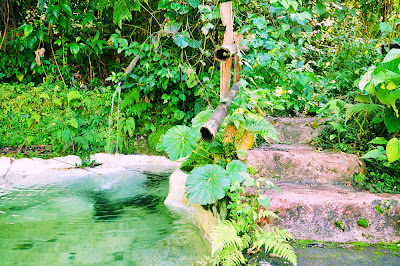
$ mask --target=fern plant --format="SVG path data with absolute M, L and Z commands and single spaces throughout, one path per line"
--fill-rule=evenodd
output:
M 264 248 L 265 252 L 270 252 L 276 254 L 292 263 L 293 265 L 297 265 L 297 257 L 292 246 L 287 241 L 293 238 L 286 230 L 273 227 L 267 227 L 264 229 L 259 226 L 254 227 L 251 231 L 247 230 L 248 226 L 246 223 L 234 221 L 235 220 L 226 220 L 217 225 L 213 231 L 212 236 L 212 255 L 215 256 L 217 255 L 222 265 L 227 266 L 244 264 L 246 260 L 242 252 L 245 249 L 249 248 L 253 251 L 258 251 Z
M 258 193 L 260 188 L 274 188 L 280 191 L 271 181 L 260 178 L 256 180 L 247 174 L 243 182 L 237 180 L 231 185 L 230 192 L 227 193 L 228 201 L 229 219 L 222 222 L 214 228 L 212 235 L 212 254 L 217 257 L 222 265 L 240 265 L 246 262 L 245 254 L 247 249 L 253 253 L 264 249 L 264 251 L 276 254 L 292 263 L 293 265 L 297 265 L 297 258 L 293 248 L 288 241 L 293 238 L 286 230 L 268 226 L 269 218 L 280 219 L 274 212 L 268 210 L 269 204 L 269 198 Z M 251 186 L 256 189 L 250 197 L 246 192 L 246 186 Z

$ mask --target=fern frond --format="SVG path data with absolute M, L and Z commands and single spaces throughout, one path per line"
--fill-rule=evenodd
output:
M 376 104 L 362 103 L 358 103 L 356 104 L 346 104 L 345 107 L 346 111 L 345 116 L 345 122 L 346 122 L 356 116 L 359 116 L 363 112 L 365 116 L 369 114 L 375 114 L 384 109 L 383 105 Z
M 254 116 L 246 122 L 246 128 L 247 130 L 252 131 L 256 134 L 260 134 L 265 140 L 272 139 L 277 140 L 278 132 L 276 128 L 272 125 L 264 118 L 260 116 Z
M 266 217 L 268 218 L 272 218 L 280 220 L 281 219 L 276 213 L 269 210 L 261 210 L 258 215 L 258 219 L 262 219 Z
M 337 121 L 338 119 L 339 121 L 341 113 L 345 110 L 343 110 L 345 105 L 346 105 L 346 102 L 338 99 L 333 99 L 329 101 L 325 104 L 325 106 L 320 110 L 322 111 L 326 111 L 334 115 Z
M 297 266 L 297 257 L 295 252 L 292 246 L 285 241 L 293 238 L 291 234 L 284 229 L 279 229 L 275 227 L 267 227 L 265 232 L 252 244 L 252 249 L 260 249 L 263 247 L 265 248 L 265 252 L 271 252 L 276 254 L 289 261 Z
M 238 233 L 233 222 L 229 220 L 226 220 L 217 225 L 213 231 L 211 236 L 212 242 L 212 255 L 213 255 L 217 252 L 224 249 L 229 246 L 233 247 L 237 249 L 242 250 L 243 248 L 243 244 L 242 240 L 238 235 Z
M 243 248 L 248 248 L 250 246 L 252 239 L 252 237 L 248 234 L 246 233 L 241 236 L 241 237 L 243 245 Z
M 270 232 L 276 235 L 285 240 L 289 240 L 293 239 L 293 236 L 285 229 L 280 229 L 276 227 L 272 226 L 267 226 L 263 229 L 267 232 Z
M 229 246 L 228 246 L 222 250 L 219 254 L 219 257 L 222 265 L 225 266 L 234 266 L 241 265 L 245 263 L 245 259 L 241 251 L 235 247 Z

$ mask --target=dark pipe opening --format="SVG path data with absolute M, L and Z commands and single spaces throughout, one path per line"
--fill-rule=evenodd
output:
M 229 50 L 229 49 L 222 47 L 219 48 L 215 50 L 215 55 L 216 59 L 220 61 L 224 61 L 228 60 L 231 56 L 231 54 Z
M 201 135 L 203 140 L 206 142 L 210 143 L 214 140 L 214 136 L 212 134 L 206 127 L 202 127 L 200 130 Z

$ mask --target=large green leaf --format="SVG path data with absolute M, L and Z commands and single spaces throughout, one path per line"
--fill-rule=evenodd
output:
M 386 157 L 384 147 L 380 146 L 378 146 L 377 149 L 370 151 L 361 157 L 361 158 L 366 159 L 373 159 L 382 160 L 386 160 Z
M 389 132 L 390 133 L 396 132 L 396 131 L 400 130 L 400 117 L 397 117 L 395 111 L 391 108 L 386 108 L 385 111 L 384 121 L 385 125 Z
M 215 203 L 219 199 L 223 198 L 226 192 L 230 185 L 230 179 L 228 175 L 227 171 L 218 165 L 212 165 L 208 164 L 200 167 L 198 167 L 191 171 L 187 178 L 186 187 L 190 204 L 199 204 L 203 205 Z
M 195 135 L 194 131 L 190 128 L 182 125 L 178 125 L 168 130 L 164 136 L 163 141 L 163 145 L 169 157 L 173 161 L 186 156 L 190 154 L 194 147 L 196 139 L 195 140 Z
M 268 209 L 270 202 L 270 198 L 266 195 L 262 195 L 258 197 L 258 202 L 266 209 Z
M 189 3 L 193 8 L 197 8 L 200 4 L 199 0 L 188 0 Z
M 29 24 L 26 24 L 24 28 L 24 35 L 25 37 L 30 35 L 33 30 L 33 26 Z
M 388 162 L 391 163 L 399 159 L 400 159 L 400 140 L 396 138 L 393 138 L 389 140 L 386 147 L 386 151 L 388 159 Z
M 320 3 L 318 3 L 318 4 L 314 6 L 314 12 L 319 15 L 321 15 L 325 14 L 326 10 L 326 6 L 324 4 Z
M 386 63 L 394 60 L 398 58 L 400 58 L 400 49 L 391 49 L 387 54 L 382 62 L 382 63 Z
M 179 34 L 176 34 L 173 41 L 174 41 L 174 43 L 178 45 L 182 49 L 187 47 L 191 41 L 190 36 L 188 32 L 185 31 Z
M 244 179 L 244 176 L 239 173 L 246 173 L 247 171 L 247 166 L 242 161 L 238 160 L 233 160 L 227 164 L 226 169 L 228 173 L 231 180 L 231 182 L 238 181 L 241 183 Z
M 213 111 L 211 110 L 205 110 L 207 111 L 202 111 L 195 116 L 192 120 L 192 129 L 195 131 L 196 135 L 196 139 L 200 137 L 200 129 L 204 124 L 210 117 Z

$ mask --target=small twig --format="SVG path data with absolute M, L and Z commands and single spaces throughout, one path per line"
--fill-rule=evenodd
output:
M 215 161 L 214 160 L 203 155 L 197 152 L 193 151 L 193 152 L 202 157 L 211 161 Z
M 99 173 L 88 169 L 81 167 L 83 166 L 78 166 L 70 163 L 59 160 L 55 158 L 52 158 L 52 160 L 56 160 L 56 161 L 70 165 L 83 170 L 90 172 L 95 173 L 99 175 L 103 175 Z
M 4 175 L 3 178 L 4 180 L 9 171 L 11 167 L 14 162 L 14 159 L 12 158 L 10 158 L 10 165 L 8 169 Z
M 50 45 L 54 59 L 58 70 L 61 78 L 64 84 L 65 86 L 66 84 L 64 80 L 63 76 L 60 70 L 57 60 L 55 56 L 54 50 L 52 44 L 50 44 Z
M 9 4 L 8 0 L 7 1 L 7 18 L 5 26 L 4 34 L 2 40 L 0 44 L 0 49 L 2 48 L 5 38 L 7 34 L 8 25 L 10 16 L 9 5 Z
M 196 143 L 195 145 L 199 148 L 205 152 L 210 155 L 213 155 L 211 153 L 207 151 L 202 147 L 200 146 Z

